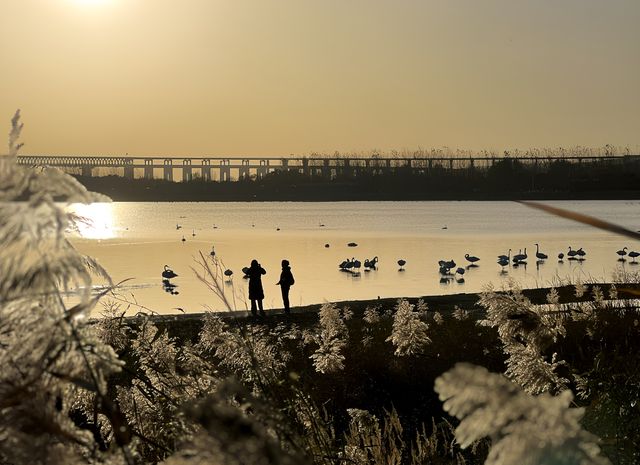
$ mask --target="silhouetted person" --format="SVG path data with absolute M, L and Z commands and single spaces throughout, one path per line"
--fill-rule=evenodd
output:
M 276 284 L 281 286 L 282 297 L 284 306 L 284 313 L 290 313 L 289 298 L 289 294 L 290 286 L 296 283 L 292 274 L 291 269 L 289 265 L 289 261 L 285 259 L 281 261 L 282 269 L 279 282 Z
M 261 278 L 261 276 L 267 273 L 261 266 L 256 259 L 253 259 L 247 273 L 249 280 L 249 298 L 251 302 L 251 312 L 255 317 L 257 313 L 258 308 L 261 316 L 265 315 L 263 308 L 264 293 Z M 257 302 L 257 308 L 255 307 Z

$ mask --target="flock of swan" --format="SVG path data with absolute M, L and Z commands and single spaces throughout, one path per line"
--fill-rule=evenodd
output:
M 478 267 L 477 263 L 481 259 L 466 252 L 464 256 L 467 263 L 466 267 L 457 266 L 455 260 L 439 260 L 438 263 L 441 282 L 447 282 L 453 278 L 460 283 L 464 282 L 464 274 L 468 269 Z M 529 256 L 525 247 L 512 256 L 512 249 L 508 249 L 507 255 L 497 255 L 497 264 L 501 266 L 501 272 L 506 273 L 505 267 L 510 266 L 517 267 L 521 265 L 526 266 Z M 359 260 L 353 257 L 351 259 L 347 258 L 338 265 L 339 270 L 349 272 L 353 274 L 359 274 L 360 268 L 364 265 L 365 271 L 377 270 L 378 257 L 376 256 L 372 259 L 365 259 L 364 264 Z M 563 251 L 557 254 L 558 262 L 563 262 L 565 258 L 570 261 L 574 260 L 581 261 L 585 261 L 587 253 L 582 247 L 575 249 L 569 246 L 566 255 Z M 640 252 L 632 251 L 627 252 L 628 246 L 622 249 L 617 251 L 618 261 L 626 261 L 625 256 L 631 257 L 633 263 L 639 263 L 635 260 L 640 256 Z M 535 257 L 537 265 L 544 263 L 549 258 L 548 255 L 541 251 L 538 243 L 535 243 L 536 248 Z M 397 262 L 400 267 L 399 271 L 404 271 L 405 260 L 400 258 Z
M 354 257 L 350 259 L 346 259 L 339 264 L 338 266 L 341 271 L 346 271 L 358 273 L 360 269 L 363 264 L 365 271 L 377 270 L 377 264 L 379 260 L 377 256 L 376 256 L 371 259 L 365 259 L 364 264 L 359 260 Z
M 481 258 L 466 253 L 464 257 L 467 263 L 466 267 L 457 266 L 455 260 L 439 260 L 438 264 L 442 283 L 454 279 L 460 283 L 464 282 L 464 274 L 468 269 L 478 267 L 477 263 Z M 359 275 L 361 268 L 366 272 L 377 270 L 379 259 L 377 255 L 372 258 L 361 261 L 354 257 L 343 260 L 338 266 L 339 270 Z M 516 267 L 522 265 L 526 266 L 529 257 L 525 248 L 512 255 L 512 249 L 508 249 L 507 255 L 497 255 L 497 263 L 501 268 L 501 272 L 506 273 L 505 267 L 511 266 Z M 571 260 L 584 261 L 586 254 L 582 247 L 574 249 L 569 245 L 567 253 L 561 252 L 556 255 L 559 263 L 563 262 L 565 258 Z M 162 274 L 164 290 L 172 294 L 179 294 L 175 289 L 177 285 L 171 284 L 170 279 L 178 276 L 166 264 Z M 640 256 L 640 252 L 631 250 L 627 252 L 628 247 L 624 247 L 616 252 L 619 261 L 624 262 L 627 256 L 632 259 L 632 263 L 637 263 L 636 258 Z M 535 242 L 536 250 L 535 254 L 536 264 L 542 264 L 549 258 L 547 254 L 541 252 L 539 244 Z M 398 271 L 403 271 L 407 262 L 403 259 L 398 259 L 397 263 L 399 267 Z M 227 269 L 222 273 L 231 281 L 233 273 L 232 269 Z M 357 247 L 358 243 L 350 242 L 347 247 Z M 215 258 L 215 251 L 213 246 L 209 255 Z M 246 278 L 248 268 L 244 267 L 242 271 Z M 181 224 L 176 224 L 176 230 L 182 229 Z M 195 229 L 192 229 L 192 237 L 196 236 Z M 181 241 L 185 243 L 186 239 L 183 234 Z M 329 248 L 331 244 L 325 243 L 324 247 Z M 325 224 L 320 224 L 321 228 Z

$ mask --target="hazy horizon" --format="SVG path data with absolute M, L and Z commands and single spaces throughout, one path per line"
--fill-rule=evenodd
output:
M 627 146 L 637 153 L 640 141 L 640 28 L 640 2 L 583 0 L 551 1 L 462 0 L 458 2 L 357 0 L 316 2 L 287 0 L 233 2 L 225 0 L 10 0 L 3 3 L 0 27 L 3 73 L 0 113 L 7 131 L 15 109 L 23 110 L 25 154 L 87 154 L 272 156 L 402 150 L 439 147 L 500 151 L 507 148 Z

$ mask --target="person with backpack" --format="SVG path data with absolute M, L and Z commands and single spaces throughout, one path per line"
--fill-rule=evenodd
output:
M 279 282 L 276 284 L 281 286 L 281 290 L 284 307 L 284 311 L 287 315 L 290 313 L 289 296 L 289 292 L 290 288 L 295 282 L 288 260 L 284 259 L 281 261 L 282 269 Z

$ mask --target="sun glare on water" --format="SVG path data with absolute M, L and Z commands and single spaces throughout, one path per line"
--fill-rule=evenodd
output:
M 77 224 L 79 235 L 85 239 L 107 239 L 114 238 L 116 234 L 114 227 L 113 209 L 111 203 L 94 203 L 90 204 L 73 204 L 69 207 L 71 211 L 82 218 Z

